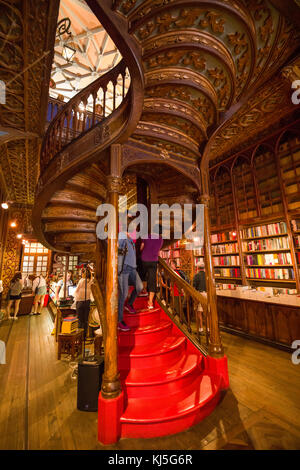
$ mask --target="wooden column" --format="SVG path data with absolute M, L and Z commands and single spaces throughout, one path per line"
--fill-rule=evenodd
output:
M 112 205 L 115 210 L 115 221 L 116 233 L 112 234 L 113 223 L 109 223 L 109 228 L 107 244 L 107 262 L 106 285 L 106 310 L 105 314 L 106 320 L 106 334 L 104 340 L 105 362 L 105 366 L 102 384 L 102 397 L 108 399 L 116 398 L 120 395 L 121 391 L 117 360 L 118 347 L 117 338 L 118 308 L 118 209 L 118 202 L 121 179 L 120 173 L 121 151 L 121 145 L 117 144 L 111 146 L 111 173 L 107 178 L 107 186 L 108 196 L 106 202 Z
M 207 312 L 209 323 L 210 332 L 209 337 L 209 355 L 217 358 L 225 356 L 221 340 L 218 322 L 217 303 L 217 299 L 214 274 L 213 261 L 210 238 L 210 230 L 209 207 L 210 196 L 208 194 L 200 195 L 200 203 L 204 205 L 204 257 L 205 265 L 206 283 L 208 307 Z

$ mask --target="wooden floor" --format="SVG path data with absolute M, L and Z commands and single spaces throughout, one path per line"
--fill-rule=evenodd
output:
M 76 409 L 77 383 L 71 377 L 71 369 L 67 358 L 60 361 L 56 360 L 56 343 L 51 333 L 53 326 L 51 318 L 46 309 L 41 316 L 21 316 L 17 322 L 5 321 L 0 324 L 0 339 L 6 342 L 7 350 L 7 365 L 0 365 L 0 450 L 92 450 L 111 449 L 115 450 L 166 449 L 172 450 L 179 449 L 300 449 L 300 365 L 292 365 L 290 354 L 249 340 L 223 333 L 222 337 L 229 363 L 231 387 L 216 410 L 205 420 L 189 430 L 173 436 L 151 439 L 123 439 L 115 446 L 103 447 L 97 442 L 97 413 L 81 412 Z

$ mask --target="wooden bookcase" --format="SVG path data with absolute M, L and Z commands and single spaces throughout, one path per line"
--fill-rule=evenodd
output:
M 264 225 L 260 225 L 244 228 L 241 231 L 242 245 L 244 260 L 246 279 L 251 284 L 259 284 L 272 283 L 289 284 L 295 288 L 295 276 L 288 239 L 287 226 L 286 222 L 282 221 Z
M 218 232 L 211 234 L 211 244 L 213 256 L 213 260 L 215 275 L 215 280 L 224 283 L 235 283 L 239 284 L 242 282 L 242 278 L 240 260 L 240 254 L 238 249 L 237 232 L 234 228 L 230 231 Z
M 186 245 L 185 240 L 181 240 L 176 242 L 171 246 L 160 251 L 160 255 L 164 260 L 168 262 L 173 261 L 176 263 L 177 268 L 183 271 L 188 277 L 192 281 L 194 274 L 194 259 L 192 250 L 186 250 Z
M 292 124 L 222 162 L 218 163 L 210 167 L 210 215 L 213 257 L 215 266 L 215 282 L 233 282 L 237 284 L 257 286 L 266 286 L 300 292 L 300 196 L 300 121 Z M 233 244 L 231 240 L 226 244 L 223 240 L 216 243 L 215 235 L 221 236 L 231 231 L 237 232 L 235 250 L 231 253 L 228 245 Z M 216 266 L 217 255 L 224 264 L 229 262 L 233 269 L 233 264 L 240 268 L 240 276 L 225 276 L 229 267 Z M 265 231 L 267 226 L 277 226 L 281 227 L 279 234 Z M 227 256 L 222 258 L 223 253 Z

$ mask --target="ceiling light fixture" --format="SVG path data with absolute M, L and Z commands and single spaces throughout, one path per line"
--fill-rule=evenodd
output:
M 10 207 L 9 206 L 7 202 L 5 202 L 1 204 L 1 207 L 6 210 Z
M 76 52 L 76 50 L 72 47 L 66 44 L 64 44 L 62 54 L 63 58 L 68 62 L 72 62 L 72 60 Z
M 10 223 L 10 227 L 15 228 L 17 225 L 15 221 L 13 221 Z
M 22 234 L 17 234 L 17 238 L 20 239 L 22 238 Z
M 67 17 L 60 20 L 57 25 L 57 32 L 56 37 L 59 38 L 59 43 L 61 47 L 62 45 L 62 55 L 64 59 L 68 62 L 72 62 L 72 60 L 76 52 L 75 48 L 68 44 L 70 39 L 71 39 L 72 35 L 70 31 L 71 24 L 71 20 Z M 63 36 L 67 33 L 67 38 L 63 40 Z

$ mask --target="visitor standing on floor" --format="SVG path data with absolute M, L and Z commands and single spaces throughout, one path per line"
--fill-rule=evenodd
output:
M 58 302 L 65 297 L 65 283 L 64 276 L 62 276 L 57 283 L 56 288 L 55 295 L 56 303 L 60 303 Z M 67 271 L 66 291 L 66 297 L 68 294 L 68 287 L 73 285 L 73 273 L 70 269 L 69 271 Z
M 199 270 L 195 275 L 193 279 L 193 287 L 203 295 L 207 298 L 206 287 L 206 281 L 205 277 L 204 264 L 198 262 L 197 266 Z M 198 307 L 199 327 L 199 331 L 201 334 L 204 330 L 203 329 L 203 308 L 201 304 L 199 302 Z
M 31 313 L 31 315 L 40 315 L 44 304 L 45 296 L 47 292 L 47 289 L 46 280 L 41 272 L 40 275 L 35 278 L 33 282 L 32 287 L 33 292 L 35 295 L 33 305 L 34 305 L 34 309 Z
M 161 235 L 161 226 L 159 226 L 159 234 L 154 233 L 149 235 L 147 239 L 142 239 L 141 247 L 140 248 L 141 252 L 142 270 L 142 280 L 144 284 L 144 290 L 146 287 L 149 294 L 148 304 L 148 308 L 152 309 L 154 308 L 153 303 L 154 297 L 157 290 L 157 269 L 159 250 L 160 252 L 163 242 Z
M 17 271 L 11 281 L 9 288 L 8 302 L 7 309 L 7 316 L 9 319 L 18 320 L 17 316 L 21 299 L 21 292 L 23 288 L 22 276 L 21 272 Z M 15 303 L 14 308 L 14 316 L 10 318 L 10 310 L 13 303 Z
M 137 272 L 136 255 L 135 243 L 127 232 L 120 232 L 118 246 L 118 283 L 119 287 L 118 310 L 118 329 L 122 331 L 129 331 L 130 329 L 123 320 L 123 313 L 124 307 L 130 313 L 136 313 L 133 304 L 136 298 L 143 289 L 143 284 Z M 127 298 L 129 290 L 129 286 L 133 286 L 134 288 L 125 307 L 125 302 Z
M 91 290 L 92 278 L 90 270 L 87 268 L 85 268 L 82 273 L 82 277 L 79 281 L 73 295 L 76 303 L 76 313 L 78 317 L 79 323 L 79 328 L 84 328 L 84 337 L 86 337 L 88 320 L 90 309 L 91 295 L 92 297 Z

